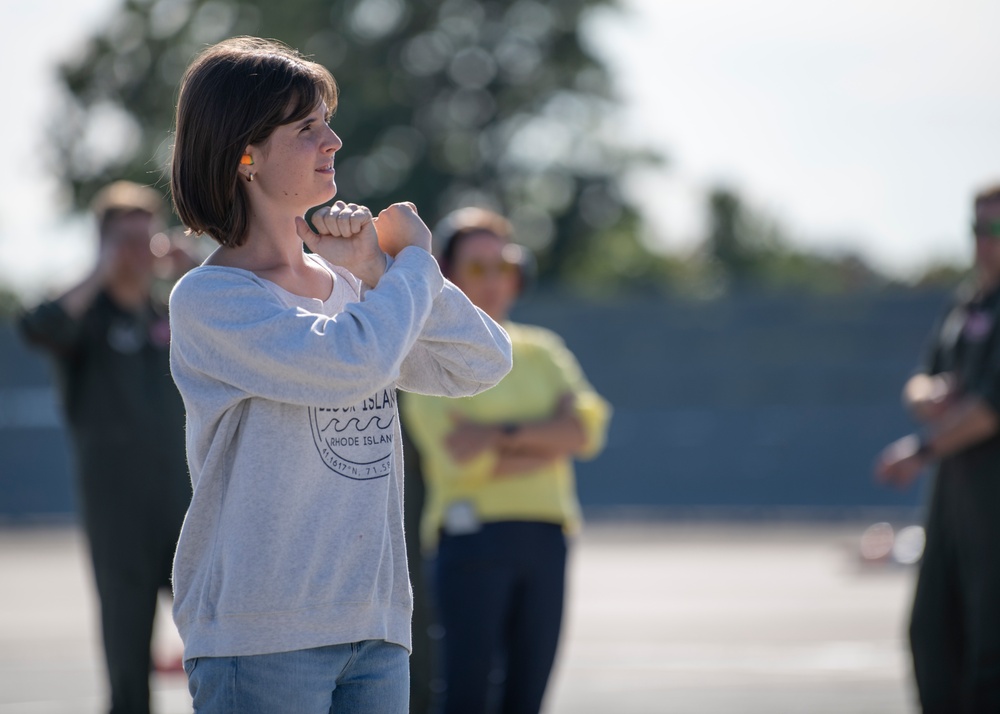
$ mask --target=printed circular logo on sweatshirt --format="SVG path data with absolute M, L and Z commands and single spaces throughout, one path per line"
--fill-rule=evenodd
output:
M 392 469 L 393 447 L 393 424 L 396 413 L 396 396 L 394 388 L 377 392 L 357 405 L 345 408 L 309 407 L 309 416 L 312 435 L 319 454 L 328 468 L 338 475 L 355 480 L 369 480 L 388 476 Z

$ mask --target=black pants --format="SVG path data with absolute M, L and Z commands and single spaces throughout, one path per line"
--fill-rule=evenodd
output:
M 1000 472 L 973 476 L 944 470 L 937 478 L 927 522 L 927 542 L 916 589 L 910 629 L 910 637 L 916 681 L 924 714 L 976 714 L 1000 711 Z
M 434 585 L 438 613 L 444 632 L 442 661 L 446 688 L 444 714 L 481 714 L 492 710 L 491 700 L 502 714 L 538 714 L 556 652 L 561 626 L 565 585 L 566 542 L 560 525 L 532 522 L 501 522 L 486 524 L 472 535 L 443 536 L 436 559 Z M 491 697 L 491 681 L 497 685 L 495 672 L 503 673 L 498 697 Z
M 102 636 L 110 690 L 110 714 L 150 714 L 151 645 L 158 593 L 170 587 L 172 561 L 186 506 L 185 494 L 141 492 L 139 478 L 133 474 L 134 485 L 120 486 L 114 492 L 104 486 L 112 480 L 104 473 L 101 480 L 91 477 L 81 494 L 84 526 L 89 545 L 100 608 Z

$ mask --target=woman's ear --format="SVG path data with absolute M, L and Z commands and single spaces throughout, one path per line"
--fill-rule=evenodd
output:
M 240 163 L 238 171 L 246 180 L 248 182 L 252 182 L 254 179 L 254 169 L 255 163 L 253 153 L 251 147 L 248 146 L 245 150 L 240 159 Z

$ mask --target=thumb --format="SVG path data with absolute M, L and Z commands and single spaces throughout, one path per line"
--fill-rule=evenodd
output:
M 295 216 L 295 228 L 298 236 L 302 241 L 308 245 L 316 243 L 317 235 L 311 228 L 302 216 Z

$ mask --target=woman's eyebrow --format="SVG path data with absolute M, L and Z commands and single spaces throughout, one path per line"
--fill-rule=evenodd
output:
M 301 128 L 306 126 L 311 123 L 318 121 L 325 122 L 326 120 L 326 115 L 322 110 L 322 108 L 317 108 L 314 112 L 302 119 L 294 125 L 297 128 Z

